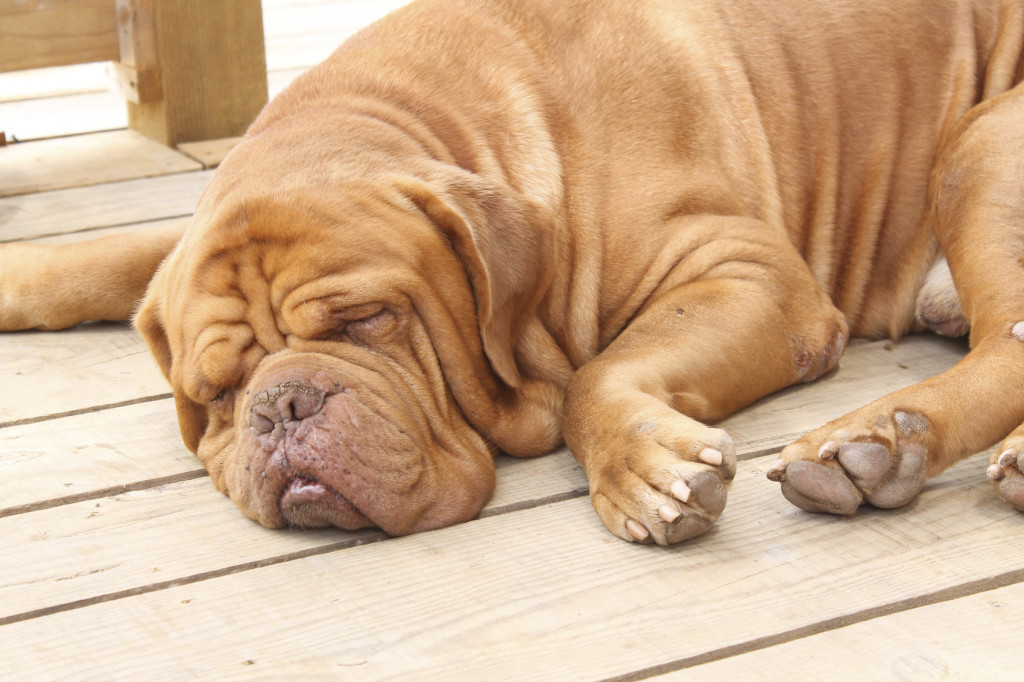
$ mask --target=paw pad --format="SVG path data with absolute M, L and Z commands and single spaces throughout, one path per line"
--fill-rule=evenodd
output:
M 853 515 L 861 503 L 861 494 L 846 475 L 836 467 L 805 461 L 797 461 L 787 466 L 782 484 L 782 494 L 794 505 L 807 511 L 831 513 L 841 515 Z

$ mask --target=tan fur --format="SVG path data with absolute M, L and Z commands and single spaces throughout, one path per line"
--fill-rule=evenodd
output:
M 1024 8 L 1018 0 L 688 1 L 419 0 L 354 37 L 271 102 L 210 182 L 188 231 L 154 277 L 136 321 L 174 388 L 184 440 L 246 513 L 266 525 L 376 525 L 397 534 L 450 524 L 476 515 L 493 488 L 492 448 L 526 457 L 550 451 L 564 438 L 588 474 L 594 506 L 612 532 L 626 539 L 671 543 L 704 532 L 720 514 L 736 463 L 729 436 L 705 425 L 789 384 L 814 379 L 834 367 L 849 336 L 895 337 L 921 327 L 919 295 L 926 274 L 944 251 L 953 272 L 937 288 L 960 298 L 976 351 L 951 372 L 818 431 L 787 450 L 773 476 L 800 506 L 830 510 L 912 494 L 916 473 L 881 495 L 856 474 L 885 453 L 861 445 L 820 465 L 834 443 L 886 442 L 893 473 L 921 447 L 929 474 L 998 439 L 1024 420 L 1024 345 L 1008 332 L 1024 315 L 1021 281 L 1024 135 Z M 0 252 L 1 327 L 66 326 L 81 318 L 33 314 L 62 307 L 27 285 L 41 274 L 62 281 L 50 265 L 22 268 L 10 248 Z M 88 290 L 120 298 L 95 317 L 122 316 L 155 263 L 139 258 L 139 277 L 128 283 L 89 281 Z M 985 419 L 963 418 L 956 395 L 981 395 Z M 826 498 L 811 501 L 799 480 L 828 481 Z M 803 460 L 816 468 L 786 479 L 786 467 Z

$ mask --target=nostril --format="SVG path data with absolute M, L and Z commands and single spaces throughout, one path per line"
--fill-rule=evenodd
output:
M 303 420 L 318 413 L 323 406 L 324 398 L 324 393 L 310 384 L 303 382 L 303 385 L 296 387 L 290 396 L 290 417 L 296 420 Z

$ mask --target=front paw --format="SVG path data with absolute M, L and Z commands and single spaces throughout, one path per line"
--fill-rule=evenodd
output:
M 1024 436 L 1015 436 L 1007 439 L 991 458 L 987 473 L 994 486 L 999 497 L 1007 504 L 1019 510 L 1024 511 Z
M 927 420 L 919 415 L 897 412 L 892 419 L 878 419 L 870 429 L 842 428 L 816 431 L 784 449 L 779 460 L 769 469 L 768 478 L 781 483 L 782 494 L 794 505 L 808 511 L 852 516 L 863 502 L 882 508 L 900 507 L 912 501 L 924 486 L 927 468 L 927 450 L 919 440 L 928 430 Z
M 599 516 L 613 534 L 628 541 L 669 545 L 701 535 L 711 527 L 723 511 L 727 498 L 727 487 L 735 475 L 736 465 L 735 447 L 726 432 L 694 423 L 686 423 L 685 435 L 668 433 L 669 427 L 648 422 L 639 427 L 632 442 L 607 450 L 599 466 L 590 467 L 589 477 L 592 503 Z

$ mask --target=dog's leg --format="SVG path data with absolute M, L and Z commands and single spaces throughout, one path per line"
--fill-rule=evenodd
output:
M 755 220 L 701 216 L 679 221 L 679 240 L 666 258 L 673 265 L 655 266 L 651 276 L 660 284 L 628 325 L 606 349 L 576 372 L 567 389 L 563 425 L 564 439 L 587 473 L 593 506 L 611 532 L 625 540 L 669 544 L 699 535 L 709 529 L 725 507 L 727 486 L 735 474 L 735 447 L 726 432 L 702 424 L 719 419 L 767 394 L 795 382 L 812 380 L 833 367 L 845 346 L 847 331 L 844 317 L 833 306 L 786 237 Z
M 878 507 L 898 507 L 915 498 L 927 479 L 963 458 L 990 446 L 1024 420 L 1024 199 L 1024 84 L 975 108 L 963 122 L 939 161 L 933 179 L 933 224 L 952 272 L 970 329 L 971 352 L 952 369 L 936 377 L 883 398 L 812 433 L 786 448 L 769 474 L 790 501 L 807 510 L 851 515 L 864 501 Z M 1021 479 L 1019 454 L 1024 436 L 1023 428 L 994 457 L 989 472 L 1003 498 L 1013 506 L 1024 507 L 1024 483 Z
M 177 225 L 166 228 L 142 230 L 66 244 L 0 243 L 0 331 L 31 329 L 62 329 L 90 320 L 122 320 L 130 317 L 158 266 L 181 237 L 183 227 Z

